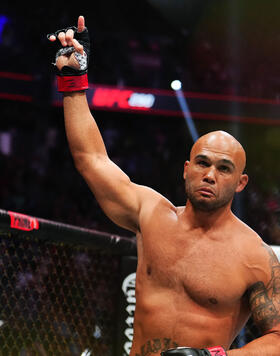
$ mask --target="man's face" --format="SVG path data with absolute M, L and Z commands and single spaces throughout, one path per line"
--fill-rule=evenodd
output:
M 212 140 L 205 142 L 202 140 L 192 148 L 190 161 L 185 162 L 184 174 L 186 194 L 193 207 L 197 210 L 202 211 L 214 211 L 231 203 L 235 193 L 242 190 L 247 183 L 248 177 L 242 173 L 243 168 L 242 159 L 243 152 L 236 150 L 230 145 L 223 143 L 222 145 Z

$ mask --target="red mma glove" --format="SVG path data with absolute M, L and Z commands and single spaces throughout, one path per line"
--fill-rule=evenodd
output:
M 180 347 L 172 349 L 166 350 L 168 351 L 161 352 L 161 356 L 227 356 L 226 352 L 223 348 L 218 346 L 219 347 L 214 347 L 203 349 L 199 349 L 187 347 Z

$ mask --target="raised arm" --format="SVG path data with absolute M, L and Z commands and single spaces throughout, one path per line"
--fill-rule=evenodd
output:
M 85 93 L 73 93 L 71 94 L 64 94 L 64 111 L 66 132 L 70 148 L 76 167 L 87 183 L 100 205 L 108 217 L 117 224 L 134 232 L 138 231 L 138 218 L 140 210 L 141 194 L 145 189 L 131 182 L 128 176 L 115 164 L 109 159 L 100 133 L 95 121 L 92 116 L 88 107 L 87 100 Z
M 116 165 L 109 159 L 104 143 L 99 130 L 89 108 L 85 92 L 84 90 L 79 90 L 79 86 L 84 89 L 84 74 L 77 79 L 74 75 L 80 74 L 79 70 L 81 66 L 85 62 L 85 58 L 76 56 L 77 53 L 84 57 L 84 47 L 89 44 L 81 40 L 77 41 L 74 36 L 79 39 L 79 34 L 84 36 L 86 30 L 84 18 L 81 15 L 78 20 L 77 32 L 75 34 L 75 29 L 66 29 L 66 32 L 62 31 L 48 37 L 52 41 L 58 39 L 63 47 L 67 51 L 63 54 L 57 57 L 56 64 L 59 71 L 58 75 L 67 74 L 68 78 L 59 78 L 59 85 L 64 93 L 64 97 L 63 101 L 66 132 L 70 148 L 76 167 L 86 181 L 99 203 L 101 207 L 109 218 L 116 223 L 121 226 L 135 232 L 139 229 L 139 214 L 142 200 L 147 196 L 151 196 L 152 191 L 145 187 L 137 185 L 131 182 L 128 176 Z M 70 46 L 75 48 L 75 52 L 67 52 Z M 71 71 L 74 73 L 71 77 Z

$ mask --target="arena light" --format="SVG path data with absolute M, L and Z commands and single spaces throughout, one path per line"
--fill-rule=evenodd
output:
M 182 84 L 180 80 L 173 80 L 171 83 L 171 88 L 175 91 L 180 90 L 182 88 Z
M 175 80 L 171 82 L 171 87 L 175 92 L 177 99 L 183 114 L 188 129 L 194 143 L 198 138 L 199 136 L 190 112 L 186 99 L 182 90 L 182 84 L 180 80 Z

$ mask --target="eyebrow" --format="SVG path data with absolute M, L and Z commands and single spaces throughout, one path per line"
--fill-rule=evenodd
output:
M 234 170 L 235 169 L 235 165 L 234 164 L 231 160 L 226 159 L 222 159 L 217 162 L 231 166 Z M 196 161 L 198 159 L 203 159 L 209 161 L 210 161 L 210 158 L 209 157 L 205 155 L 200 154 L 196 156 L 195 157 Z

